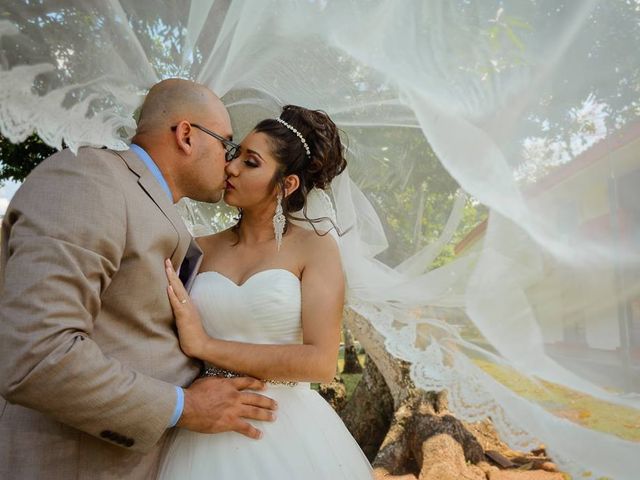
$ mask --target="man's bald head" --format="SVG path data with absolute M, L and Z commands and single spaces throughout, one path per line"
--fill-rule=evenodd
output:
M 141 108 L 137 131 L 132 141 L 147 152 L 162 174 L 171 191 L 174 203 L 185 196 L 200 201 L 213 203 L 219 201 L 224 191 L 226 176 L 225 172 L 226 160 L 225 143 L 202 129 L 211 130 L 221 137 L 231 139 L 233 133 L 229 115 L 221 100 L 209 89 L 203 85 L 188 80 L 176 79 L 167 79 L 153 86 L 148 93 Z
M 183 119 L 190 122 L 207 124 L 223 122 L 228 122 L 228 114 L 222 102 L 210 89 L 205 86 L 189 80 L 179 79 L 167 79 L 156 84 L 149 91 L 141 108 L 136 135 L 152 135 L 157 132 L 162 132 Z

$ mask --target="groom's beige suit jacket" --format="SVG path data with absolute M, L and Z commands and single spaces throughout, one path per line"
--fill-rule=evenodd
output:
M 105 149 L 81 148 L 76 156 L 67 149 L 46 160 L 33 171 L 15 195 L 3 219 L 0 270 L 0 479 L 153 479 L 176 401 L 175 385 L 188 386 L 197 375 L 201 365 L 182 354 L 176 335 L 174 319 L 168 299 L 163 261 L 169 257 L 177 269 L 189 251 L 192 261 L 201 254 L 163 188 L 133 151 L 117 152 Z

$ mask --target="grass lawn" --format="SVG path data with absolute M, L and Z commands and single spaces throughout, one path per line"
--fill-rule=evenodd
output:
M 341 374 L 341 377 L 345 385 L 346 391 L 347 399 L 349 399 L 354 391 L 362 376 L 362 374 Z M 344 364 L 344 360 L 341 352 L 338 362 L 338 371 L 342 371 Z M 361 353 L 358 357 L 361 365 L 364 365 L 365 355 Z
M 593 430 L 614 435 L 629 441 L 640 442 L 640 412 L 636 409 L 607 402 L 553 383 L 541 380 L 534 381 L 519 374 L 508 367 L 496 365 L 487 361 L 475 359 L 475 363 L 499 382 L 523 397 L 534 401 L 553 414 Z

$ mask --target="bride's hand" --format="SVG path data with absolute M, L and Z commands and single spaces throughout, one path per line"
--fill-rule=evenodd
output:
M 200 316 L 196 308 L 193 304 L 187 292 L 169 260 L 165 260 L 165 269 L 169 283 L 168 292 L 169 299 L 175 316 L 181 348 L 185 354 L 191 357 L 200 358 L 203 347 L 209 337 L 203 327 Z

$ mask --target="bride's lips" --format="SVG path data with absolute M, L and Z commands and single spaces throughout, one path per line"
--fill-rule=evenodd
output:
M 225 189 L 228 190 L 236 189 L 235 188 L 227 179 Z

